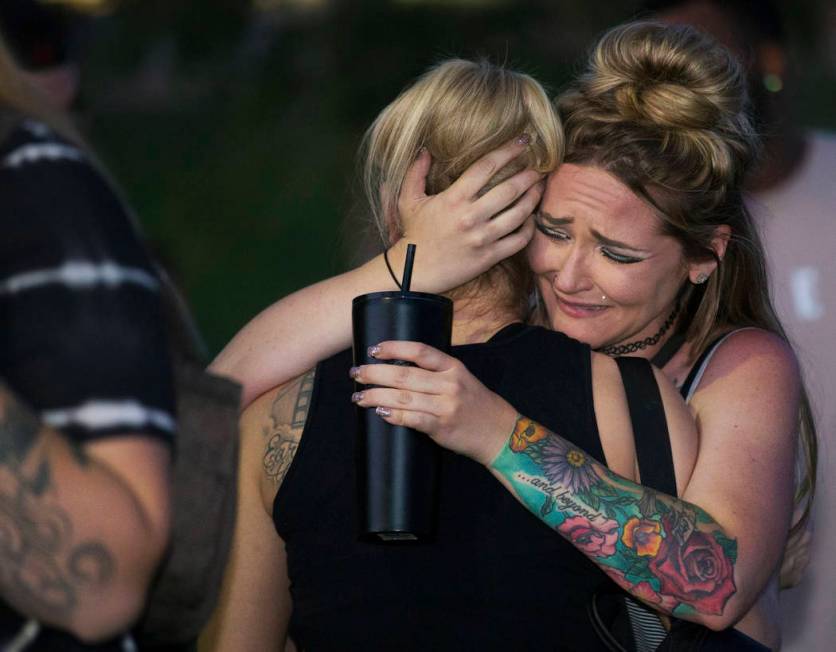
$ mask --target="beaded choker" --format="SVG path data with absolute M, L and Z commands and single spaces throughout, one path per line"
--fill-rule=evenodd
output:
M 612 356 L 619 356 L 636 352 L 657 344 L 666 333 L 675 321 L 679 311 L 679 305 L 676 305 L 673 310 L 657 332 L 653 335 L 640 340 L 621 345 L 608 345 L 594 350 Z

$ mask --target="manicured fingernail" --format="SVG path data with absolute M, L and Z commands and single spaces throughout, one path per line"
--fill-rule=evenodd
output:
M 383 417 L 387 417 L 391 415 L 391 410 L 385 407 L 379 406 L 377 407 L 376 407 L 375 411 L 377 415 Z
M 529 144 L 531 140 L 530 134 L 524 133 L 523 134 L 519 136 L 517 140 L 517 144 L 522 145 L 524 146 Z
M 351 401 L 355 403 L 360 402 L 363 398 L 364 394 L 361 390 L 360 392 L 354 392 L 351 397 Z
M 357 378 L 359 374 L 359 367 L 354 366 L 349 369 L 349 376 L 353 379 Z
M 375 358 L 380 351 L 380 346 L 378 345 L 374 345 L 369 347 L 368 346 L 367 352 L 368 356 L 372 358 Z

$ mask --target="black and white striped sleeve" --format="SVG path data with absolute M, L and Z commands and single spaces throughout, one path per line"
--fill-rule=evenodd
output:
M 161 307 L 159 280 L 122 204 L 83 152 L 40 126 L 32 123 L 16 130 L 0 148 L 0 370 L 0 374 L 21 397 L 40 412 L 43 420 L 80 442 L 117 435 L 147 435 L 171 441 L 175 431 L 173 381 Z

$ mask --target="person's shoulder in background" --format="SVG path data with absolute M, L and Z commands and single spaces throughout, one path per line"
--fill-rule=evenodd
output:
M 170 441 L 174 432 L 174 397 L 170 358 L 161 306 L 160 281 L 125 205 L 89 153 L 40 122 L 24 119 L 7 132 L 0 149 L 0 300 L 6 317 L 0 342 L 0 363 L 10 385 L 37 409 L 46 422 L 83 441 L 116 433 L 153 435 Z

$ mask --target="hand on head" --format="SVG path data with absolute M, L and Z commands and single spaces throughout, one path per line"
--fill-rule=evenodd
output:
M 398 203 L 403 238 L 394 247 L 394 258 L 405 255 L 407 242 L 419 244 L 421 264 L 416 267 L 415 288 L 439 292 L 449 290 L 473 279 L 503 260 L 523 249 L 532 237 L 534 228 L 531 217 L 542 195 L 544 174 L 528 168 L 517 173 L 485 192 L 481 192 L 498 171 L 525 152 L 528 140 L 521 136 L 476 161 L 448 188 L 434 196 L 426 193 L 426 180 L 432 162 L 431 155 L 423 148 L 406 175 Z

